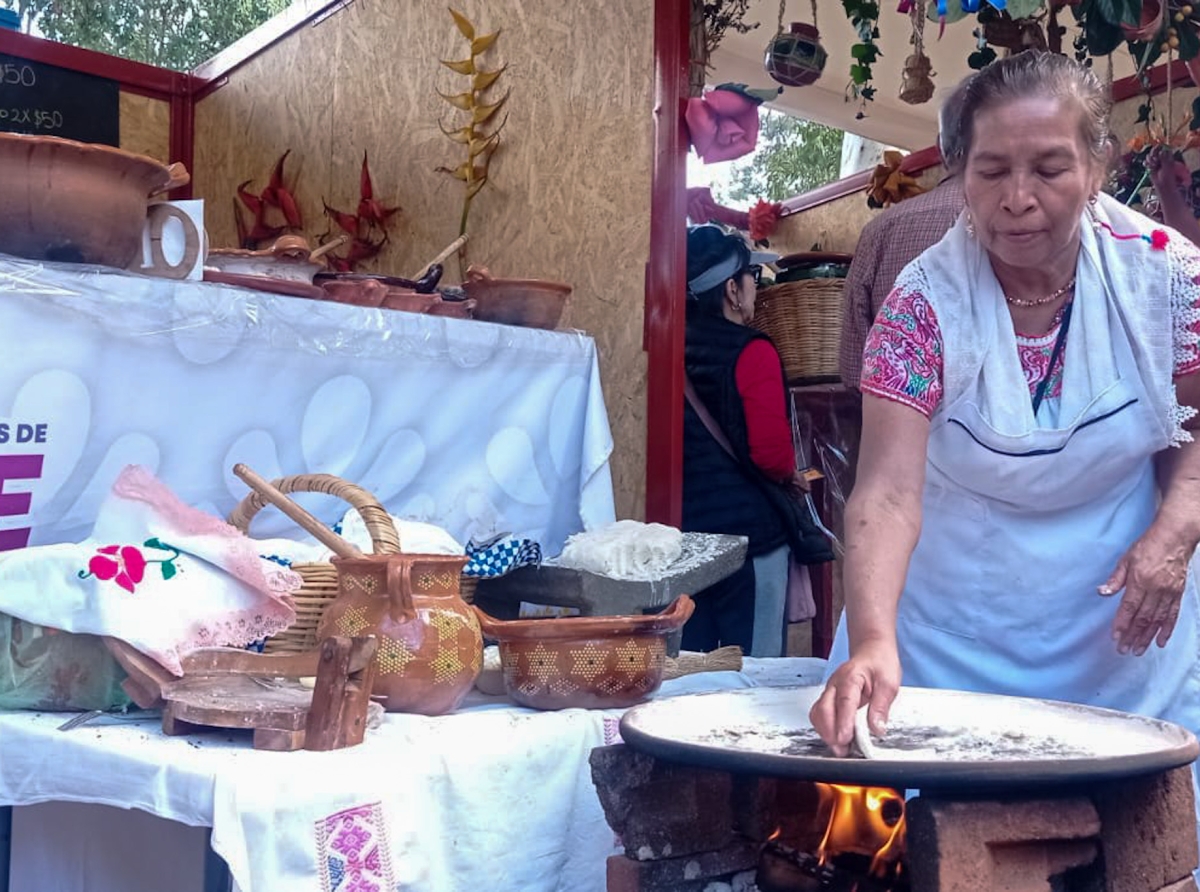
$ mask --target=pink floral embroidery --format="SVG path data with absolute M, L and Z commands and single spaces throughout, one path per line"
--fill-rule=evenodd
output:
M 319 874 L 322 892 L 390 892 L 396 887 L 388 847 L 387 831 L 381 804 L 374 803 L 344 810 L 330 815 L 316 823 Z
M 920 293 L 895 290 L 887 298 L 869 332 L 864 351 L 864 362 L 861 386 L 863 392 L 894 400 L 914 408 L 929 418 L 940 402 L 942 394 L 942 341 L 935 314 L 927 299 Z
M 78 578 L 85 579 L 94 576 L 103 581 L 111 580 L 131 594 L 135 593 L 137 585 L 143 581 L 146 568 L 150 564 L 159 564 L 163 580 L 170 580 L 178 572 L 174 561 L 182 555 L 179 550 L 155 537 L 144 541 L 141 547 L 172 552 L 171 556 L 163 559 L 147 559 L 137 547 L 130 545 L 111 545 L 98 548 L 97 554 L 90 559 L 87 571 L 78 571 Z
M 146 563 L 145 559 L 138 549 L 132 546 L 109 545 L 98 549 L 98 553 L 89 562 L 89 573 L 104 581 L 113 580 L 121 587 L 131 593 L 135 591 L 136 585 L 143 580 Z

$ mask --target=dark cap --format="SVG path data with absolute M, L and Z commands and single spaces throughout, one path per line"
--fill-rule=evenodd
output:
M 687 238 L 687 282 L 689 294 L 698 295 L 717 287 L 750 265 L 760 265 L 777 261 L 780 255 L 770 252 L 753 251 L 740 235 L 727 233 L 719 227 L 706 224 L 689 228 Z

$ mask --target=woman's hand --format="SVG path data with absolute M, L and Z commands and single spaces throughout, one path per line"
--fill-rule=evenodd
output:
M 895 639 L 864 642 L 856 648 L 853 656 L 835 670 L 822 693 L 810 711 L 810 721 L 821 737 L 831 748 L 836 756 L 847 756 L 854 736 L 855 715 L 861 706 L 868 705 L 868 724 L 872 735 L 881 736 L 885 731 L 890 707 L 898 692 L 901 680 L 901 669 Z
M 1142 655 L 1153 640 L 1163 648 L 1173 632 L 1178 616 L 1189 563 L 1194 547 L 1178 541 L 1152 526 L 1124 555 L 1107 581 L 1098 590 L 1102 596 L 1111 596 L 1124 589 L 1124 593 L 1112 627 L 1112 634 L 1120 653 Z

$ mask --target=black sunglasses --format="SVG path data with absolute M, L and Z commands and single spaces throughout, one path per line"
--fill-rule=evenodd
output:
M 762 272 L 762 266 L 757 264 L 752 264 L 743 271 L 752 274 L 755 286 L 757 287 L 761 284 Z

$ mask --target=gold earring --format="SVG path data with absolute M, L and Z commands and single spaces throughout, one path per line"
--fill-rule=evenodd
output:
M 976 231 L 970 211 L 968 211 L 966 216 L 965 225 L 966 234 L 971 238 L 976 238 Z

